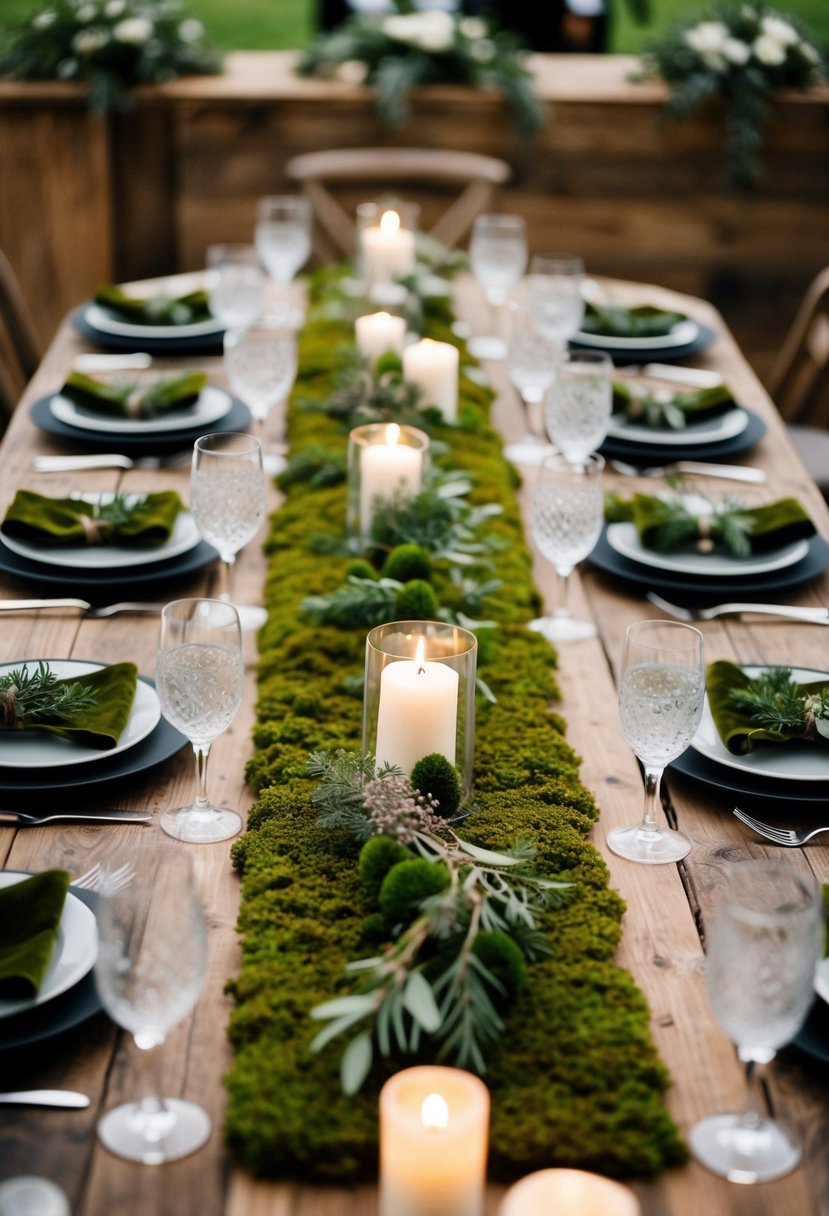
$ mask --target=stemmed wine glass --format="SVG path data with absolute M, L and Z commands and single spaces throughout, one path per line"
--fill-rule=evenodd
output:
M 474 222 L 469 250 L 470 262 L 475 277 L 483 288 L 493 315 L 495 335 L 474 337 L 469 343 L 469 350 L 475 357 L 485 359 L 504 359 L 507 347 L 500 333 L 501 307 L 505 303 L 508 291 L 519 283 L 526 267 L 528 253 L 526 232 L 523 218 L 517 215 L 484 214 L 478 216 Z
M 505 367 L 511 382 L 516 389 L 525 407 L 526 429 L 524 438 L 519 442 L 507 445 L 504 450 L 505 457 L 513 463 L 521 465 L 537 465 L 551 449 L 544 433 L 544 399 L 554 379 L 558 353 L 554 344 L 538 330 L 531 311 L 515 299 L 508 303 L 508 335 Z
M 710 1170 L 735 1182 L 750 1183 L 775 1179 L 795 1168 L 802 1152 L 785 1127 L 762 1114 L 757 1092 L 756 1068 L 772 1061 L 778 1049 L 794 1037 L 805 1018 L 814 997 L 813 984 L 823 945 L 822 903 L 819 886 L 805 866 L 802 871 L 776 862 L 745 862 L 731 867 L 707 946 L 706 979 L 709 1001 L 718 1025 L 735 1044 L 745 1068 L 747 1095 L 744 1112 L 711 1115 L 695 1125 L 690 1134 L 691 1152 Z
M 156 669 L 156 684 L 162 711 L 169 722 L 186 736 L 192 745 L 195 757 L 197 791 L 193 804 L 164 812 L 159 825 L 170 836 L 191 843 L 208 843 L 230 838 L 238 833 L 242 825 L 241 817 L 233 809 L 213 807 L 207 792 L 207 768 L 211 743 L 229 727 L 240 707 L 243 689 L 244 671 L 239 616 L 234 606 L 224 601 L 207 599 L 186 599 L 170 602 L 162 610 Z
M 561 588 L 560 597 L 552 617 L 543 617 L 531 621 L 528 627 L 543 634 L 548 640 L 558 643 L 580 640 L 594 636 L 596 628 L 591 621 L 574 618 L 570 613 L 568 605 L 569 577 L 576 565 L 592 551 L 600 535 L 603 521 L 602 473 L 605 463 L 601 456 L 593 455 L 580 465 L 573 465 L 558 453 L 543 458 L 534 490 L 532 514 L 532 537 L 539 551 L 554 567 Z
M 293 384 L 297 369 L 297 340 L 293 314 L 287 310 L 280 313 L 273 312 L 260 320 L 241 329 L 227 329 L 224 339 L 224 366 L 230 387 L 250 408 L 263 448 L 262 461 L 266 474 L 274 477 L 284 466 L 284 460 L 267 450 L 266 426 L 273 407 L 285 400 Z
M 141 1052 L 156 1049 L 160 1072 L 160 1049 L 170 1030 L 190 1012 L 199 996 L 206 971 L 207 932 L 196 888 L 190 855 L 170 845 L 136 850 L 132 880 L 120 889 L 108 891 L 104 880 L 96 916 L 99 946 L 95 969 L 96 986 L 105 1009 L 116 1023 L 131 1033 Z M 99 1122 L 98 1133 L 103 1144 L 118 1156 L 147 1164 L 159 1164 L 186 1156 L 202 1146 L 210 1136 L 211 1124 L 207 1112 L 191 1102 L 163 1096 L 158 1077 L 152 1096 L 111 1109 Z
M 536 254 L 532 257 L 526 283 L 528 303 L 534 315 L 537 327 L 550 340 L 557 343 L 563 351 L 568 341 L 581 328 L 585 307 L 583 295 L 584 265 L 581 258 L 572 254 Z
M 254 246 L 241 244 L 217 244 L 208 247 L 206 255 L 207 272 L 206 283 L 211 314 L 227 329 L 243 327 L 254 322 L 261 316 L 264 306 L 265 278 Z
M 705 687 L 703 636 L 694 626 L 674 622 L 647 620 L 632 623 L 626 631 L 619 691 L 619 712 L 622 734 L 644 767 L 645 777 L 644 816 L 639 824 L 615 829 L 608 834 L 607 845 L 614 853 L 629 860 L 653 864 L 677 861 L 686 856 L 691 847 L 690 841 L 678 831 L 663 832 L 657 822 L 661 778 L 665 766 L 681 754 L 694 737 L 702 715 Z
M 311 210 L 309 200 L 301 195 L 275 195 L 262 197 L 257 204 L 255 230 L 255 240 L 256 248 L 276 288 L 282 291 L 288 288 L 297 273 L 307 260 L 311 251 Z
M 545 418 L 548 435 L 555 446 L 570 462 L 579 463 L 600 447 L 606 436 L 612 412 L 612 376 L 613 364 L 609 355 L 603 352 L 573 350 L 564 352 L 555 366 L 552 386 L 547 397 Z
M 190 510 L 200 536 L 219 551 L 221 576 L 219 598 L 231 603 L 231 571 L 238 553 L 257 533 L 264 519 L 266 510 L 265 483 L 260 440 L 245 433 L 226 432 L 201 436 L 195 443 L 192 460 L 190 494 Z M 243 629 L 254 629 L 263 625 L 267 614 L 263 608 L 249 605 L 237 606 Z

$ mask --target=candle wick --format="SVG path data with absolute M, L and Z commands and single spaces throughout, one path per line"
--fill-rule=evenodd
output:
M 425 674 L 425 666 L 420 662 L 417 669 L 417 675 L 421 675 Z

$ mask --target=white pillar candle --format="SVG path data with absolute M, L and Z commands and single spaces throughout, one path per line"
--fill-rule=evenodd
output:
M 389 351 L 399 355 L 403 352 L 406 326 L 405 318 L 382 311 L 377 313 L 365 315 L 357 318 L 355 322 L 355 332 L 357 345 L 362 355 L 373 362 Z
M 383 1087 L 380 1097 L 380 1216 L 483 1216 L 489 1113 L 489 1092 L 477 1077 L 458 1069 L 424 1065 L 395 1074 Z
M 381 671 L 375 753 L 378 766 L 387 763 L 397 766 L 408 775 L 418 760 L 433 753 L 440 753 L 455 765 L 459 674 L 440 660 L 430 660 L 425 657 L 424 638 L 418 640 L 416 659 L 391 661 Z
M 623 1185 L 601 1176 L 581 1171 L 564 1169 L 548 1169 L 531 1174 L 522 1179 L 507 1192 L 499 1208 L 499 1216 L 606 1216 L 641 1216 L 641 1209 L 633 1192 Z
M 384 442 L 370 443 L 360 449 L 360 534 L 367 538 L 371 532 L 376 499 L 381 499 L 385 503 L 391 501 L 397 494 L 412 497 L 421 491 L 423 454 L 421 449 L 399 442 L 401 428 L 393 422 L 385 427 Z
M 379 225 L 365 228 L 360 235 L 362 253 L 363 271 L 369 284 L 374 284 L 393 281 L 395 277 L 411 273 L 415 263 L 415 245 L 413 232 L 401 226 L 398 213 L 390 209 L 382 214 Z
M 452 423 L 457 420 L 459 364 L 459 349 L 451 344 L 424 339 L 405 348 L 402 357 L 404 378 L 416 384 L 422 391 L 422 403 L 424 407 L 433 405 L 438 407 L 446 421 Z

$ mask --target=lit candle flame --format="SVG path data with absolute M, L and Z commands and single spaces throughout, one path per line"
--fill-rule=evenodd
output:
M 389 234 L 397 231 L 400 227 L 400 217 L 396 211 L 391 210 L 383 213 L 380 222 L 380 228 L 382 232 Z
M 400 427 L 397 423 L 387 424 L 385 436 L 387 445 L 398 445 L 400 434 Z
M 421 1122 L 425 1128 L 437 1129 L 442 1130 L 448 1126 L 449 1118 L 449 1110 L 447 1102 L 441 1094 L 431 1093 L 423 1100 L 421 1108 Z
M 418 674 L 425 674 L 425 640 L 423 636 L 419 637 L 416 648 L 415 660 L 418 670 Z M 429 1097 L 434 1097 L 437 1095 L 432 1095 Z

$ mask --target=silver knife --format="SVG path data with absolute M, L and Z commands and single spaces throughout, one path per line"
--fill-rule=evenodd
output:
M 148 353 L 138 352 L 131 354 L 111 354 L 83 353 L 76 356 L 73 362 L 73 366 L 75 370 L 86 373 L 125 370 L 142 370 L 150 367 L 152 363 L 152 358 Z
M 66 812 L 42 816 L 37 816 L 15 810 L 0 810 L 0 824 L 11 824 L 21 827 L 37 826 L 55 821 L 75 821 L 93 823 L 145 823 L 150 821 L 152 817 L 149 813 L 124 809 L 110 809 L 97 813 L 93 812 L 81 813 Z
M 43 1090 L 24 1091 L 5 1093 L 0 1093 L 0 1104 L 29 1105 L 82 1109 L 90 1106 L 90 1098 L 86 1095 L 78 1092 L 58 1090 Z

